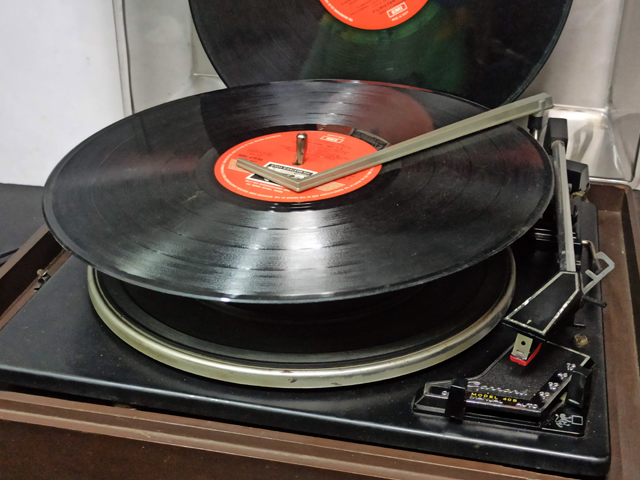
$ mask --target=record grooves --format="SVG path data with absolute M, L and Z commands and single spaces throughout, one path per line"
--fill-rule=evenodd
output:
M 540 145 L 521 129 L 510 123 L 427 151 L 414 154 L 387 165 L 372 181 L 355 191 L 333 198 L 297 203 L 282 203 L 245 198 L 222 186 L 213 173 L 219 156 L 240 143 L 268 134 L 329 125 L 370 133 L 393 144 L 478 113 L 482 108 L 449 96 L 396 86 L 332 81 L 310 81 L 272 84 L 219 91 L 179 100 L 136 114 L 96 134 L 69 154 L 56 168 L 46 184 L 44 206 L 48 226 L 60 242 L 98 270 L 123 281 L 162 292 L 210 300 L 284 304 L 339 300 L 379 294 L 416 286 L 469 267 L 502 250 L 529 229 L 545 209 L 551 197 L 553 180 L 550 162 Z
M 195 25 L 203 46 L 216 70 L 227 86 L 233 87 L 274 81 L 328 78 L 386 82 L 442 91 L 491 107 L 515 100 L 526 88 L 544 65 L 558 39 L 570 10 L 571 0 L 525 0 L 497 1 L 412 0 L 393 2 L 374 0 L 262 0 L 258 2 L 251 0 L 189 0 Z
M 384 447 L 390 463 L 403 451 L 524 467 L 536 472 L 585 476 L 606 475 L 611 461 L 600 281 L 616 266 L 599 248 L 597 208 L 587 198 L 589 170 L 566 160 L 569 127 L 565 119 L 541 117 L 554 103 L 545 93 L 478 117 L 481 112 L 518 97 L 546 61 L 567 17 L 571 0 L 260 0 L 189 1 L 204 48 L 229 88 L 177 100 L 132 115 L 100 131 L 75 148 L 56 167 L 45 185 L 43 210 L 51 234 L 78 258 L 59 255 L 13 305 L 0 335 L 0 381 L 12 391 L 35 388 L 83 401 L 98 401 L 141 409 L 150 418 L 164 412 L 260 429 L 255 441 L 274 439 L 268 429 L 299 434 L 295 450 L 302 456 L 321 437 Z M 29 278 L 29 258 L 41 257 L 50 246 L 41 230 L 22 250 L 23 258 L 4 273 Z M 398 144 L 429 132 L 437 146 L 396 158 L 427 139 Z M 489 128 L 488 124 L 529 115 L 529 133 L 512 122 Z M 353 471 L 348 457 L 339 470 Z
M 311 388 L 345 386 L 382 380 L 417 371 L 445 360 L 474 344 L 488 334 L 504 316 L 513 296 L 515 285 L 515 261 L 508 249 L 468 269 L 421 286 L 376 296 L 328 303 L 318 309 L 315 304 L 258 306 L 240 304 L 236 306 L 218 302 L 207 302 L 165 294 L 130 285 L 89 269 L 89 291 L 96 311 L 113 332 L 130 345 L 155 359 L 180 369 L 211 378 L 250 385 L 286 388 Z

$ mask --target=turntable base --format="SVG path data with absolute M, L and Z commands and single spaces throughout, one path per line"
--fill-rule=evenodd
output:
M 576 437 L 545 432 L 468 421 L 458 424 L 439 416 L 414 414 L 411 406 L 416 393 L 427 382 L 460 376 L 471 377 L 479 374 L 513 344 L 514 331 L 501 324 L 472 347 L 444 362 L 424 370 L 393 379 L 368 384 L 328 389 L 281 390 L 238 385 L 203 378 L 165 366 L 133 349 L 110 331 L 94 311 L 87 293 L 86 265 L 76 258 L 70 258 L 0 332 L 0 380 L 15 387 L 26 388 L 33 386 L 59 394 L 88 398 L 141 408 L 225 421 L 374 445 L 474 459 L 501 458 L 507 463 L 531 469 L 574 474 L 585 471 L 605 473 L 609 462 L 604 371 L 596 369 L 593 374 L 591 399 L 584 437 Z M 594 305 L 588 305 L 577 314 L 585 315 L 586 327 L 582 330 L 591 340 L 588 353 L 597 365 L 605 365 L 602 338 L 602 310 Z M 523 302 L 551 272 L 546 261 L 542 267 L 526 264 L 529 275 L 518 277 L 513 302 Z M 582 237 L 597 240 L 595 207 L 584 204 Z M 574 328 L 558 329 L 555 344 L 570 344 Z M 516 243 L 513 247 L 517 270 L 525 260 Z M 541 252 L 539 260 L 554 252 Z
M 256 394 L 264 389 L 229 386 L 231 391 L 245 391 L 246 397 L 213 399 L 222 383 L 202 379 L 161 366 L 126 346 L 107 330 L 95 314 L 74 321 L 74 314 L 87 315 L 92 311 L 87 296 L 71 290 L 78 285 L 66 283 L 70 275 L 81 285 L 87 276 L 84 265 L 62 258 L 49 265 L 52 278 L 32 301 L 47 291 L 48 306 L 30 301 L 36 280 L 0 318 L 3 364 L 0 388 L 0 466 L 10 478 L 50 478 L 54 473 L 71 478 L 79 472 L 92 478 L 173 478 L 177 476 L 273 479 L 307 478 L 356 479 L 364 478 L 433 479 L 449 478 L 482 480 L 495 478 L 550 479 L 558 477 L 542 473 L 486 463 L 491 446 L 481 441 L 486 430 L 477 424 L 472 424 L 476 445 L 481 445 L 477 461 L 451 458 L 466 453 L 449 442 L 444 445 L 443 456 L 419 453 L 418 449 L 377 446 L 392 436 L 394 428 L 368 442 L 364 437 L 373 425 L 365 421 L 353 422 L 354 431 L 362 433 L 355 443 L 320 437 L 336 437 L 344 428 L 311 436 L 282 432 L 284 424 L 295 430 L 319 424 L 319 417 L 300 412 L 297 420 L 283 423 L 277 399 L 265 394 L 264 418 L 280 424 L 271 431 L 242 425 L 254 423 L 260 400 Z M 637 356 L 631 295 L 637 295 L 637 283 L 630 283 L 629 277 L 637 278 L 634 238 L 638 238 L 634 205 L 626 201 L 631 190 L 595 186 L 590 193 L 600 210 L 601 245 L 619 266 L 602 284 L 604 299 L 610 302 L 604 313 L 609 414 L 612 460 L 608 480 L 639 477 L 640 463 L 635 447 L 640 440 L 640 386 L 637 376 Z M 346 410 L 366 418 L 370 405 L 360 402 L 372 385 L 330 390 L 341 393 L 338 406 L 353 405 Z M 398 390 L 417 384 L 414 374 L 399 380 L 379 382 L 377 392 L 385 402 L 405 395 Z M 8 270 L 20 269 L 44 241 L 54 242 L 50 235 L 41 234 L 23 248 Z M 526 451 L 526 443 L 538 434 L 521 430 L 517 435 L 518 448 L 495 457 L 508 461 Z M 384 424 L 391 412 L 408 411 L 408 406 L 389 402 L 386 409 L 375 405 L 370 417 Z M 202 419 L 197 417 L 224 419 L 231 410 L 238 412 L 242 401 L 253 406 L 236 417 L 235 425 Z M 563 436 L 553 446 L 570 444 L 577 439 Z M 7 355 L 22 362 L 7 370 Z M 40 258 L 39 268 L 45 268 L 53 256 Z M 436 444 L 424 430 L 421 443 Z M 21 341 L 29 335 L 20 329 L 30 329 L 34 341 Z M 314 404 L 307 394 L 301 410 Z M 0 288 L 7 275 L 7 269 L 0 270 Z M 94 382 L 85 382 L 92 373 L 99 373 Z M 151 397 L 156 397 L 155 408 L 148 406 Z M 135 359 L 137 376 L 132 370 L 131 359 Z M 551 468 L 539 463 L 528 468 Z M 153 390 L 162 385 L 174 391 Z M 46 390 L 32 390 L 36 382 Z M 107 342 L 96 341 L 107 332 Z M 120 408 L 126 403 L 138 409 Z M 185 391 L 186 380 L 192 387 Z M 199 414 L 193 408 L 200 403 Z M 89 325 L 76 329 L 88 320 Z

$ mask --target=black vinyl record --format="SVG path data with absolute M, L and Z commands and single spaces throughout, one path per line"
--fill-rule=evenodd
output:
M 556 43 L 570 10 L 571 0 L 403 0 L 249 0 L 190 0 L 194 22 L 203 45 L 216 70 L 228 87 L 275 81 L 321 78 L 348 79 L 387 82 L 437 90 L 457 95 L 489 107 L 494 107 L 517 98 L 542 68 Z
M 298 364 L 341 367 L 399 357 L 441 343 L 473 325 L 490 312 L 504 296 L 512 279 L 509 248 L 465 270 L 419 286 L 373 296 L 331 302 L 291 305 L 238 304 L 205 301 L 161 293 L 122 282 L 103 274 L 96 275 L 102 293 L 119 315 L 166 342 L 229 361 L 265 362 L 262 366 L 285 368 Z M 393 328 L 389 328 L 389 318 L 394 318 Z
M 486 260 L 464 270 L 419 286 L 373 296 L 331 302 L 277 305 L 213 302 L 166 294 L 135 286 L 91 269 L 88 277 L 90 298 L 99 316 L 114 333 L 130 345 L 150 357 L 179 369 L 219 380 L 263 387 L 292 388 L 325 388 L 373 382 L 411 373 L 444 361 L 472 346 L 490 332 L 503 319 L 514 293 L 515 279 L 515 263 L 511 250 L 507 248 Z
M 160 291 L 212 300 L 270 303 L 292 303 L 343 299 L 382 293 L 421 284 L 473 265 L 505 248 L 533 225 L 550 201 L 554 181 L 549 158 L 534 139 L 514 124 L 506 124 L 390 163 L 346 193 L 323 186 L 318 199 L 276 201 L 249 197 L 243 187 L 286 195 L 288 190 L 251 177 L 229 164 L 228 174 L 239 175 L 244 183 L 234 190 L 216 170 L 243 144 L 258 146 L 264 138 L 275 139 L 303 130 L 329 144 L 382 148 L 385 142 L 396 143 L 481 112 L 481 107 L 453 97 L 410 88 L 338 81 L 302 81 L 227 89 L 175 101 L 130 116 L 94 135 L 68 154 L 54 170 L 45 186 L 44 209 L 49 228 L 62 244 L 100 271 L 124 281 Z

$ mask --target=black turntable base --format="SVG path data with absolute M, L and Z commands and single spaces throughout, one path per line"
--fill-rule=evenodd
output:
M 87 292 L 87 266 L 73 257 L 44 285 L 39 292 L 0 332 L 0 381 L 15 387 L 45 390 L 59 394 L 130 405 L 143 409 L 159 410 L 313 435 L 511 465 L 536 470 L 583 476 L 605 475 L 609 465 L 609 442 L 601 307 L 587 302 L 576 314 L 576 323 L 584 323 L 586 327 L 564 326 L 554 331 L 551 342 L 568 347 L 577 333 L 589 336 L 589 345 L 569 355 L 588 355 L 594 363 L 584 434 L 580 436 L 531 428 L 525 424 L 502 425 L 471 418 L 458 423 L 439 415 L 415 412 L 414 401 L 426 383 L 473 377 L 482 373 L 513 344 L 516 332 L 501 324 L 471 348 L 442 363 L 416 373 L 369 384 L 328 389 L 284 390 L 235 385 L 192 375 L 161 364 L 136 351 L 113 334 L 94 311 Z M 553 252 L 527 253 L 526 237 L 512 245 L 518 272 L 513 305 L 519 305 L 550 277 L 556 265 Z M 592 205 L 582 201 L 580 216 L 582 238 L 597 241 L 597 213 Z M 532 378 L 540 377 L 540 363 L 534 362 L 522 369 Z M 521 367 L 510 361 L 513 369 Z

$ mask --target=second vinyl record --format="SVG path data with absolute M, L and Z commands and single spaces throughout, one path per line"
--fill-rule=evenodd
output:
M 457 95 L 489 107 L 494 107 L 517 98 L 540 71 L 558 40 L 571 6 L 571 0 L 303 0 L 190 0 L 194 21 L 203 46 L 220 76 L 229 87 L 274 81 L 325 78 L 381 81 L 437 90 Z
M 99 270 L 121 280 L 159 291 L 212 300 L 275 303 L 292 303 L 342 299 L 382 293 L 420 284 L 473 265 L 505 248 L 534 224 L 550 201 L 553 183 L 550 160 L 535 140 L 515 125 L 507 124 L 460 140 L 297 194 L 236 167 L 239 156 L 302 177 L 481 112 L 481 107 L 449 96 L 403 87 L 331 81 L 287 82 L 224 90 L 175 101 L 131 116 L 94 135 L 70 153 L 56 168 L 45 186 L 44 209 L 49 228 L 64 246 Z M 310 136 L 306 161 L 301 167 L 294 167 L 296 133 L 304 131 Z

